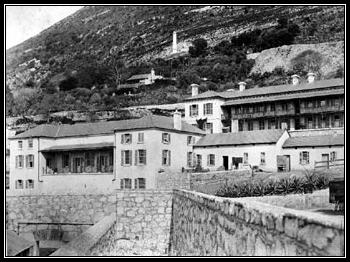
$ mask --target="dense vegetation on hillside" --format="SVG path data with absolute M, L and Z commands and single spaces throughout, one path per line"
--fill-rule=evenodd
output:
M 199 6 L 90 6 L 81 10 L 31 39 L 7 51 L 6 56 L 7 75 L 6 88 L 6 115 L 27 115 L 40 113 L 47 114 L 51 112 L 66 110 L 88 110 L 111 109 L 142 104 L 154 104 L 178 102 L 190 92 L 188 84 L 195 83 L 201 84 L 201 91 L 212 90 L 220 91 L 235 87 L 235 82 L 243 80 L 248 81 L 248 87 L 279 83 L 292 74 L 277 68 L 274 72 L 264 75 L 248 75 L 255 61 L 246 59 L 247 51 L 254 52 L 273 47 L 295 43 L 318 42 L 318 34 L 322 40 L 343 40 L 344 29 L 342 23 L 344 16 L 342 7 L 325 7 L 243 6 L 229 6 L 213 7 L 205 11 Z M 176 81 L 157 81 L 154 85 L 141 88 L 138 93 L 131 95 L 121 94 L 116 87 L 134 74 L 149 73 L 151 68 L 165 77 L 176 77 Z M 191 40 L 192 44 L 187 55 L 171 59 L 154 55 L 171 44 L 173 31 L 181 29 L 178 40 Z M 295 67 L 301 75 L 307 72 L 310 58 L 317 65 L 317 54 L 308 53 L 296 58 Z M 324 20 L 321 32 L 314 24 L 321 16 Z M 220 34 L 221 30 L 230 30 L 230 35 Z M 336 32 L 325 38 L 325 32 Z

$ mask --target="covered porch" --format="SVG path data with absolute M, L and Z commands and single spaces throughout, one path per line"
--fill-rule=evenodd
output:
M 114 147 L 113 143 L 99 143 L 97 144 L 66 145 L 64 146 L 55 146 L 41 150 L 44 162 L 42 164 L 42 175 L 68 174 L 84 174 L 113 173 L 114 167 Z

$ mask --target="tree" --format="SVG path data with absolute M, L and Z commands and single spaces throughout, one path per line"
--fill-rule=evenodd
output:
M 177 83 L 177 87 L 181 89 L 186 89 L 190 86 L 188 85 L 194 84 L 192 83 L 199 84 L 200 82 L 200 78 L 195 70 L 188 70 L 182 73 L 179 73 L 177 77 L 178 81 Z
M 192 46 L 189 48 L 189 52 L 192 58 L 193 57 L 197 57 L 206 54 L 207 49 L 208 45 L 207 41 L 205 39 L 201 38 L 200 38 L 198 39 L 197 39 L 192 42 Z
M 66 79 L 60 82 L 59 86 L 60 90 L 65 91 L 71 90 L 77 88 L 78 86 L 78 81 L 76 77 L 71 76 Z
M 13 114 L 15 104 L 14 102 L 14 98 L 12 93 L 8 86 L 9 85 L 6 85 L 5 90 L 6 99 L 5 103 L 6 111 L 6 116 L 12 116 Z
M 39 89 L 25 88 L 21 88 L 23 89 L 19 89 L 14 97 L 14 112 L 12 112 L 16 115 L 24 116 L 25 115 L 29 115 L 33 113 L 33 106 L 37 104 L 39 99 L 40 99 L 40 91 Z
M 294 72 L 300 74 L 301 76 L 305 75 L 309 72 L 312 72 L 316 74 L 320 75 L 321 67 L 323 58 L 321 54 L 317 52 L 310 49 L 302 52 L 291 60 L 291 64 Z

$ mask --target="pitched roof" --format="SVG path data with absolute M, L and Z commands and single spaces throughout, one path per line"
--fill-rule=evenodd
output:
M 186 98 L 186 100 L 190 100 L 201 99 L 216 97 L 221 97 L 227 100 L 230 99 L 259 96 L 264 95 L 280 94 L 292 92 L 299 92 L 307 90 L 312 90 L 323 89 L 331 87 L 344 86 L 344 78 L 334 78 L 336 79 L 319 80 L 312 83 L 302 83 L 298 85 L 294 85 L 290 84 L 271 86 L 254 88 L 246 89 L 243 91 L 233 90 L 235 91 L 228 91 L 220 92 L 208 91 L 203 93 L 196 96 Z
M 338 134 L 336 135 L 327 135 L 309 136 L 305 136 L 291 137 L 286 140 L 282 147 L 284 148 L 305 147 L 312 147 L 333 146 L 343 146 L 344 144 L 344 135 L 342 134 Z
M 34 137 L 46 137 L 55 138 L 77 136 L 96 135 L 113 134 L 115 129 L 116 130 L 147 129 L 148 128 L 158 128 L 176 131 L 176 130 L 173 126 L 173 117 L 168 117 L 153 115 L 149 115 L 138 119 L 134 119 L 115 121 L 88 123 L 80 123 L 71 125 L 67 124 L 57 125 L 41 125 L 10 138 L 11 139 L 16 139 Z M 187 132 L 201 134 L 205 134 L 205 132 L 198 128 L 186 123 L 187 122 L 182 121 L 182 132 Z
M 265 97 L 258 96 L 260 97 L 245 98 L 229 101 L 223 104 L 223 106 L 237 105 L 244 104 L 259 103 L 271 101 L 287 100 L 299 98 L 321 97 L 325 96 L 334 95 L 340 95 L 345 93 L 344 89 L 330 89 L 332 90 L 328 90 L 316 91 L 314 90 L 310 92 L 297 93 L 287 94 L 279 94 L 271 96 Z
M 7 256 L 15 256 L 21 252 L 33 246 L 33 244 L 29 241 L 22 237 L 18 236 L 15 232 L 8 230 L 6 230 L 7 252 Z
M 203 137 L 194 145 L 194 147 L 213 146 L 235 145 L 256 144 L 262 144 L 277 143 L 277 142 L 285 131 L 286 130 L 280 129 L 273 129 L 269 130 L 260 130 L 246 131 L 231 133 L 224 133 L 210 134 Z
M 127 79 L 127 81 L 130 80 L 136 80 L 147 79 L 150 75 L 150 73 L 146 74 L 142 74 L 134 75 Z

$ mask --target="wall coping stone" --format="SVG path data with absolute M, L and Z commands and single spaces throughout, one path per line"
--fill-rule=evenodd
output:
M 112 227 L 116 220 L 116 214 L 112 214 L 105 217 L 96 224 L 88 229 L 80 235 L 78 236 L 67 244 L 63 246 L 49 256 L 84 256 L 89 253 L 91 249 L 108 231 Z
M 242 215 L 240 211 L 243 207 L 246 212 L 258 212 L 265 216 L 270 215 L 274 218 L 278 219 L 293 218 L 301 222 L 300 224 L 316 224 L 340 230 L 344 230 L 344 221 L 332 220 L 330 216 L 305 210 L 297 210 L 289 208 L 281 207 L 249 199 L 237 198 L 225 198 L 192 191 L 174 189 L 174 194 L 188 198 L 198 203 L 205 204 L 210 208 L 215 210 L 219 210 L 227 216 L 241 217 Z

